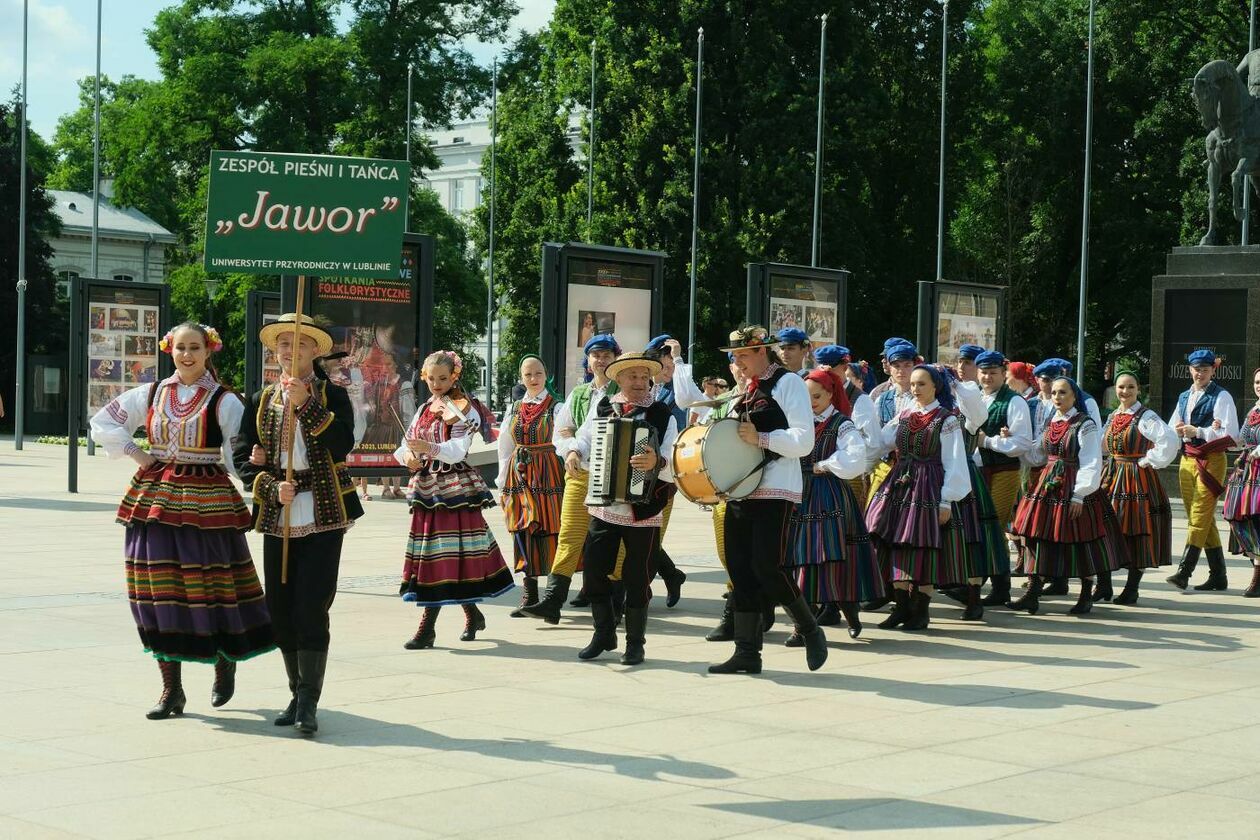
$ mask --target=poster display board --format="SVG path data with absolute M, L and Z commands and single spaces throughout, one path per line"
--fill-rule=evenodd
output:
M 265 347 L 258 341 L 246 342 L 245 379 L 245 393 L 254 394 L 265 385 L 276 381 L 279 377 L 281 369 L 274 352 Z M 280 293 L 252 289 L 247 295 L 247 330 L 249 335 L 256 337 L 264 326 L 277 320 L 282 312 Z
M 958 348 L 965 344 L 974 344 L 990 349 L 1003 350 L 1005 341 L 1006 301 L 1006 287 L 946 282 L 931 283 L 930 339 L 927 343 L 934 362 L 953 365 L 958 362 Z
M 746 319 L 748 323 L 763 324 L 773 332 L 792 327 L 804 329 L 814 346 L 838 343 L 845 330 L 845 304 L 850 271 L 775 263 L 750 263 L 747 267 Z
M 573 243 L 564 244 L 548 243 L 543 246 L 542 301 L 540 343 L 541 355 L 555 379 L 557 386 L 565 392 L 582 381 L 583 346 L 593 335 L 613 333 L 624 350 L 641 349 L 661 328 L 661 293 L 664 253 Z
M 163 333 L 161 329 L 162 295 L 159 287 L 143 288 L 133 284 L 123 288 L 93 284 L 88 289 L 88 329 L 86 370 L 87 388 L 85 417 L 89 418 L 120 394 L 138 385 L 157 382 L 159 361 L 158 343 Z

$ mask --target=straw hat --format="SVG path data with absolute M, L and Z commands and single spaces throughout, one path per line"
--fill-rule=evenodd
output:
M 279 337 L 283 334 L 292 334 L 294 325 L 297 317 L 295 313 L 286 313 L 281 315 L 277 321 L 265 325 L 261 330 L 259 336 L 261 342 L 269 349 L 275 350 Z M 331 335 L 315 323 L 311 317 L 304 314 L 301 317 L 301 334 L 303 338 L 309 338 L 317 343 L 317 356 L 323 356 L 329 353 L 333 347 L 334 341 Z
M 655 377 L 662 369 L 662 364 L 656 358 L 642 352 L 628 352 L 622 354 L 606 367 L 605 375 L 609 378 L 615 380 L 618 374 L 627 370 L 640 367 L 645 368 L 649 371 L 649 375 Z

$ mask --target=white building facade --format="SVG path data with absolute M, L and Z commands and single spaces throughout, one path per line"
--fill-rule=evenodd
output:
M 96 277 L 100 279 L 155 283 L 165 282 L 168 266 L 166 248 L 177 244 L 177 236 L 137 209 L 116 207 L 110 199 L 108 189 L 102 189 L 98 214 L 98 255 Z M 67 281 L 74 276 L 89 277 L 93 276 L 91 256 L 93 198 L 90 193 L 60 190 L 48 190 L 62 225 L 61 234 L 49 241 L 54 251 L 52 266 L 59 281 Z

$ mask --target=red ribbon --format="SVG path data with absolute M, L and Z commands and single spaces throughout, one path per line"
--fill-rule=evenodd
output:
M 1233 438 L 1226 436 L 1198 446 L 1190 443 L 1185 444 L 1184 455 L 1193 459 L 1200 480 L 1208 492 L 1214 496 L 1220 496 L 1224 491 L 1224 487 L 1209 470 L 1207 462 L 1211 455 L 1224 452 L 1234 445 Z

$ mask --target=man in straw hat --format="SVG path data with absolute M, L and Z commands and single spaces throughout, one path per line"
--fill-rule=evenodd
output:
M 306 315 L 300 317 L 300 338 L 295 342 L 296 314 L 288 313 L 261 329 L 260 342 L 275 353 L 284 371 L 280 379 L 250 397 L 233 452 L 240 479 L 252 489 L 255 529 L 264 534 L 264 568 L 266 597 L 293 698 L 274 724 L 294 727 L 306 734 L 317 732 L 316 710 L 324 677 L 329 641 L 329 609 L 335 595 L 344 532 L 363 512 L 344 463 L 354 444 L 354 413 L 346 390 L 314 373 L 314 360 L 331 352 L 333 337 Z M 286 506 L 289 510 L 287 582 L 282 580 Z M 286 421 L 291 403 L 295 425 L 291 452 L 286 447 Z M 285 480 L 291 460 L 293 481 Z
M 607 376 L 619 386 L 616 394 L 601 396 L 580 427 L 566 456 L 566 467 L 572 471 L 589 458 L 595 419 L 614 417 L 643 419 L 656 433 L 658 448 L 631 456 L 630 465 L 637 470 L 659 473 L 652 497 L 642 504 L 616 504 L 589 507 L 591 517 L 584 549 L 584 589 L 589 599 L 595 628 L 591 641 L 577 656 L 587 661 L 617 647 L 616 618 L 613 607 L 611 578 L 621 544 L 625 546 L 622 576 L 626 601 L 625 613 L 626 645 L 621 664 L 636 665 L 643 662 L 650 581 L 655 573 L 650 564 L 660 538 L 664 507 L 674 494 L 669 457 L 679 430 L 667 405 L 652 398 L 653 379 L 661 369 L 660 360 L 642 352 L 621 353 L 606 369 Z
M 764 449 L 764 467 L 758 487 L 746 498 L 727 501 L 724 530 L 728 570 L 733 585 L 735 654 L 724 663 L 710 666 L 709 673 L 760 673 L 761 665 L 763 597 L 785 608 L 805 642 L 808 669 L 817 670 L 827 659 L 826 637 L 792 576 L 784 571 L 785 531 L 794 505 L 800 502 L 803 484 L 799 459 L 812 451 L 814 445 L 813 414 L 805 381 L 782 366 L 773 346 L 779 341 L 762 326 L 748 326 L 730 333 L 731 346 L 720 348 L 733 354 L 733 362 L 747 379 L 744 394 L 730 414 L 740 421 L 739 435 L 744 442 Z

